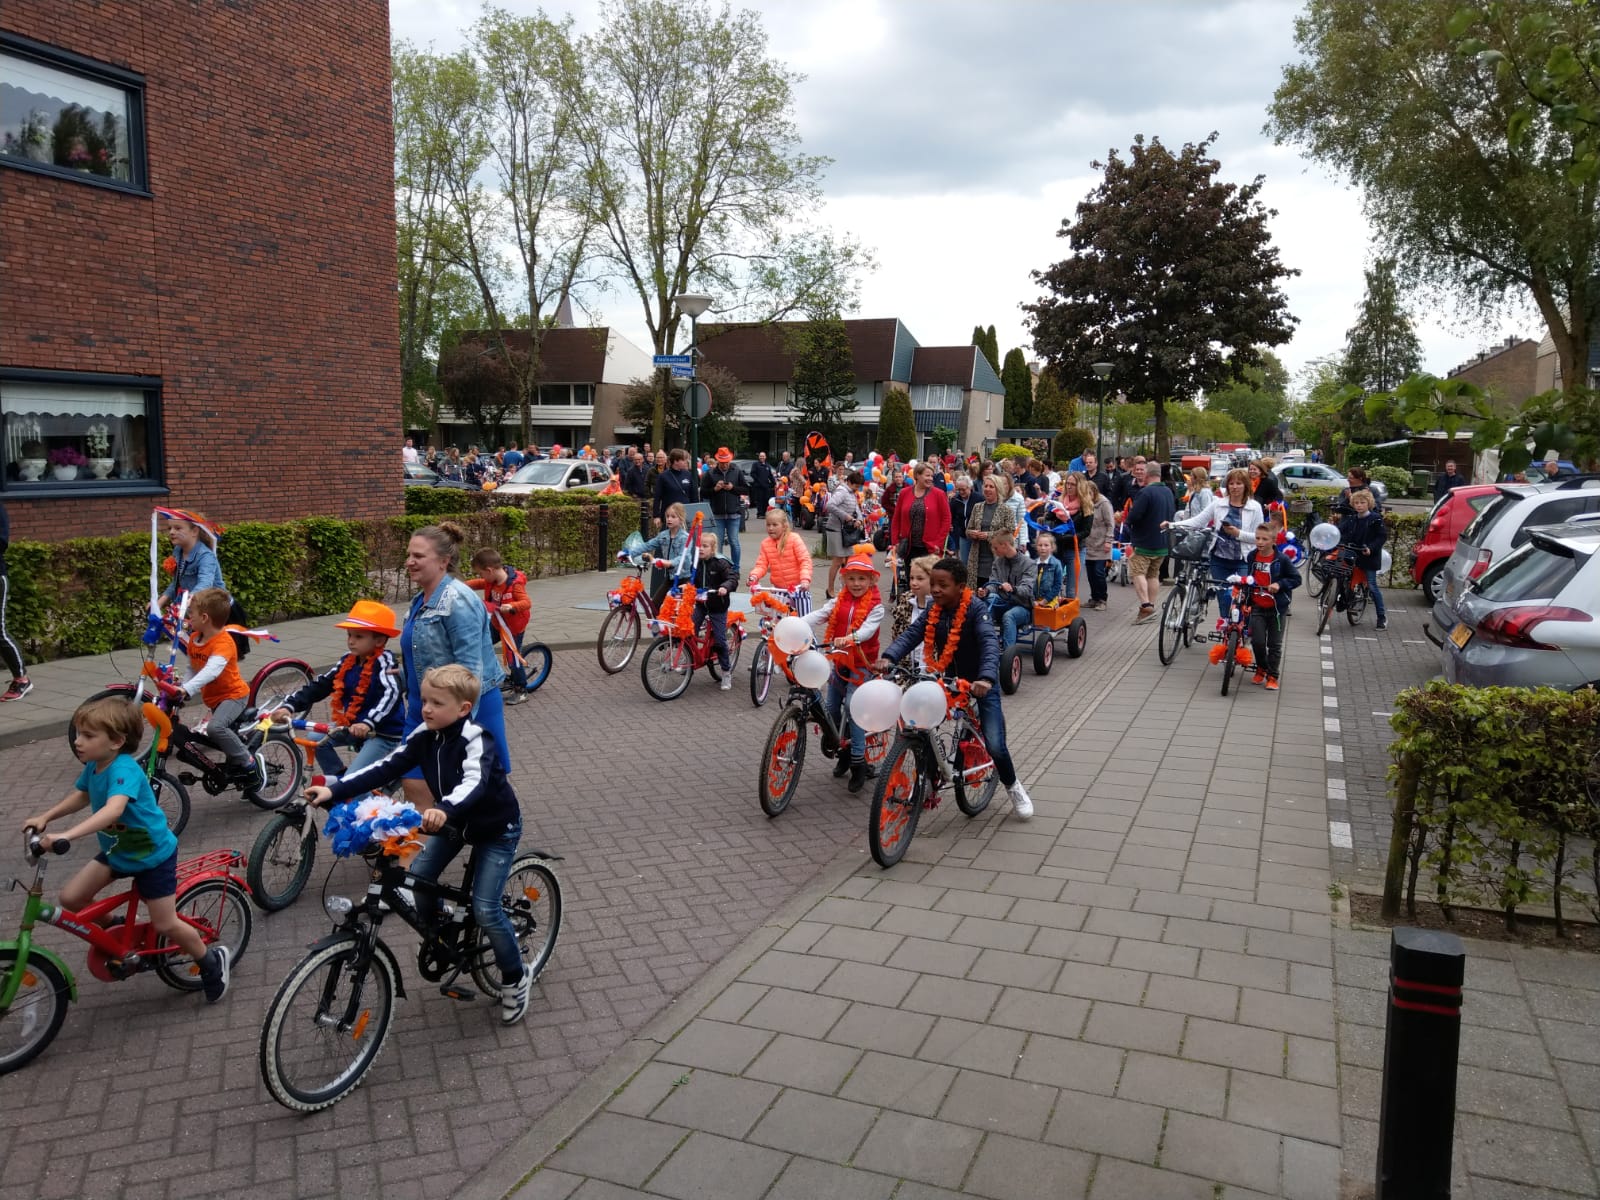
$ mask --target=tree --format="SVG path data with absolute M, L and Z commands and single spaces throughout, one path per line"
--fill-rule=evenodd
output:
M 916 456 L 918 443 L 909 393 L 900 388 L 890 387 L 884 392 L 880 413 L 877 449 L 885 455 L 897 454 L 902 461 L 907 461 Z
M 1258 203 L 1262 177 L 1242 186 L 1219 181 L 1220 163 L 1209 155 L 1213 135 L 1174 154 L 1157 139 L 1136 138 L 1126 160 L 1114 152 L 1093 166 L 1105 176 L 1077 208 L 1075 219 L 1064 220 L 1058 235 L 1068 239 L 1073 255 L 1032 277 L 1050 293 L 1025 307 L 1037 349 L 1049 360 L 1064 386 L 1083 393 L 1108 387 L 1153 405 L 1158 454 L 1168 453 L 1166 401 L 1189 399 L 1260 363 L 1260 348 L 1287 343 L 1295 326 L 1279 282 L 1298 273 L 1282 265 L 1266 224 L 1274 213 Z M 1110 377 L 1102 382 L 1091 370 L 1097 360 L 1114 364 Z
M 929 435 L 929 441 L 933 452 L 941 456 L 949 452 L 955 445 L 959 437 L 959 431 L 943 424 L 935 427 Z
M 1288 408 L 1287 391 L 1288 373 L 1274 354 L 1263 352 L 1263 366 L 1245 368 L 1242 379 L 1230 381 L 1206 396 L 1205 411 L 1223 413 L 1235 419 L 1243 428 L 1252 445 L 1260 446 L 1283 420 Z
M 510 369 L 495 349 L 473 342 L 447 344 L 440 354 L 438 377 L 444 396 L 456 416 L 471 421 L 480 445 L 491 445 L 498 440 L 500 427 L 518 410 L 518 363 Z
M 1313 360 L 1302 369 L 1298 384 L 1305 397 L 1293 407 L 1291 414 L 1291 429 L 1296 439 L 1317 447 L 1330 461 L 1343 455 L 1336 452 L 1336 447 L 1342 447 L 1346 440 L 1344 430 L 1346 402 L 1343 398 L 1345 367 L 1341 356 L 1334 356 Z
M 1421 367 L 1421 344 L 1415 333 L 1409 316 L 1399 301 L 1393 258 L 1382 258 L 1365 272 L 1366 290 L 1356 323 L 1348 330 L 1344 361 L 1344 382 L 1369 390 L 1384 391 L 1391 390 Z
M 858 408 L 852 352 L 845 325 L 837 314 L 822 314 L 797 327 L 791 336 L 794 362 L 788 405 L 794 416 L 794 423 L 806 431 L 814 429 L 822 433 L 833 446 L 844 432 L 844 417 Z
M 1005 390 L 1004 421 L 1009 428 L 1028 428 L 1032 417 L 1033 399 L 1032 376 L 1021 348 L 1013 348 L 1006 354 L 1000 375 Z
M 1075 399 L 1064 392 L 1057 381 L 1053 370 L 1046 368 L 1040 374 L 1034 393 L 1032 414 L 1030 419 L 1034 428 L 1062 429 L 1072 426 L 1077 417 L 1077 404 Z
M 748 443 L 747 431 L 737 415 L 740 381 L 729 371 L 715 363 L 704 363 L 697 368 L 697 379 L 708 386 L 712 395 L 711 413 L 699 423 L 699 443 L 703 451 L 726 445 L 737 453 Z M 624 388 L 620 405 L 621 419 L 642 428 L 649 424 L 655 412 L 658 395 L 656 379 L 650 377 L 633 381 Z M 682 391 L 676 391 L 664 414 L 664 440 L 653 442 L 657 447 L 687 446 L 689 439 L 689 420 L 683 414 L 680 401 Z
M 581 43 L 585 77 L 574 107 L 590 177 L 591 214 L 601 230 L 601 264 L 640 304 L 655 354 L 672 353 L 683 317 L 671 297 L 700 289 L 716 295 L 718 316 L 773 321 L 797 312 L 853 310 L 862 273 L 873 261 L 857 243 L 818 226 L 814 218 L 827 159 L 803 153 L 793 118 L 795 75 L 768 54 L 767 35 L 754 12 L 712 11 L 705 0 L 614 0 L 603 7 L 601 27 Z M 658 372 L 650 429 L 659 444 L 666 422 L 666 372 Z
M 972 344 L 980 349 L 997 376 L 1001 369 L 1001 364 L 995 327 L 991 324 L 986 330 L 982 325 L 974 326 Z
M 1076 427 L 1063 427 L 1057 435 L 1053 444 L 1053 455 L 1057 462 L 1068 462 L 1080 457 L 1094 447 L 1094 435 L 1092 431 Z

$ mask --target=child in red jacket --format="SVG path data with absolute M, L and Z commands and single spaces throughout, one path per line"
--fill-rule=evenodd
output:
M 491 628 L 497 637 L 505 638 L 496 616 L 503 621 L 519 654 L 522 650 L 523 638 L 531 616 L 531 601 L 526 592 L 526 577 L 523 572 L 505 565 L 499 551 L 487 548 L 475 552 L 471 562 L 479 577 L 465 581 L 470 588 L 482 592 L 490 617 Z M 507 702 L 516 703 L 511 697 L 526 698 L 525 674 L 513 655 L 508 665 L 512 686 L 507 693 Z

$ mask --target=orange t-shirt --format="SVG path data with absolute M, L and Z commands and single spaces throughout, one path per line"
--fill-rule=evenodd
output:
M 237 648 L 231 635 L 225 631 L 220 631 L 207 642 L 199 643 L 191 634 L 188 651 L 191 670 L 198 673 L 212 656 L 223 656 L 228 663 L 219 677 L 202 686 L 201 697 L 206 706 L 213 709 L 225 701 L 248 698 L 249 690 L 238 669 Z

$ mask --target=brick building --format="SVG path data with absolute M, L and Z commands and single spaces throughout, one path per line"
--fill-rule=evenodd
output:
M 385 0 L 330 0 L 152 5 L 133 0 L 6 0 L 0 12 L 0 483 L 15 537 L 54 539 L 139 529 L 155 502 L 197 508 L 225 522 L 319 514 L 353 517 L 398 512 L 400 418 L 388 10 Z
M 1537 385 L 1539 343 L 1532 340 L 1508 337 L 1505 341 L 1481 352 L 1473 358 L 1453 369 L 1446 378 L 1464 380 L 1484 389 L 1503 411 L 1510 411 L 1541 390 Z

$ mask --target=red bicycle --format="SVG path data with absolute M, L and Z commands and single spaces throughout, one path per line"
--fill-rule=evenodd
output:
M 1221 632 L 1214 635 L 1221 644 L 1212 646 L 1209 661 L 1222 664 L 1221 696 L 1228 696 L 1236 668 L 1249 669 L 1255 665 L 1250 639 L 1249 624 L 1251 614 L 1256 607 L 1277 603 L 1272 593 L 1238 575 L 1229 577 L 1231 603 L 1229 616 Z
M 808 687 L 797 680 L 792 669 L 792 658 L 767 637 L 763 645 L 769 661 L 788 681 L 791 689 L 768 735 L 758 781 L 758 799 L 767 817 L 777 817 L 787 808 L 797 789 L 808 744 L 808 725 L 815 725 L 820 738 L 821 752 L 828 759 L 851 756 L 848 709 L 842 711 L 838 723 L 829 715 L 823 700 L 827 685 Z M 863 682 L 870 677 L 859 645 L 845 650 L 829 649 L 822 652 L 850 683 Z M 870 768 L 876 768 L 886 755 L 890 743 L 887 730 L 865 735 L 865 761 Z
M 714 679 L 721 679 L 722 670 L 716 658 L 709 618 L 696 630 L 693 614 L 697 590 L 690 584 L 674 585 L 664 600 L 651 628 L 658 635 L 646 650 L 641 663 L 641 678 L 648 693 L 658 701 L 671 701 L 684 693 L 695 670 L 705 666 Z M 730 674 L 737 666 L 744 636 L 744 614 L 730 611 L 728 615 L 727 636 Z

